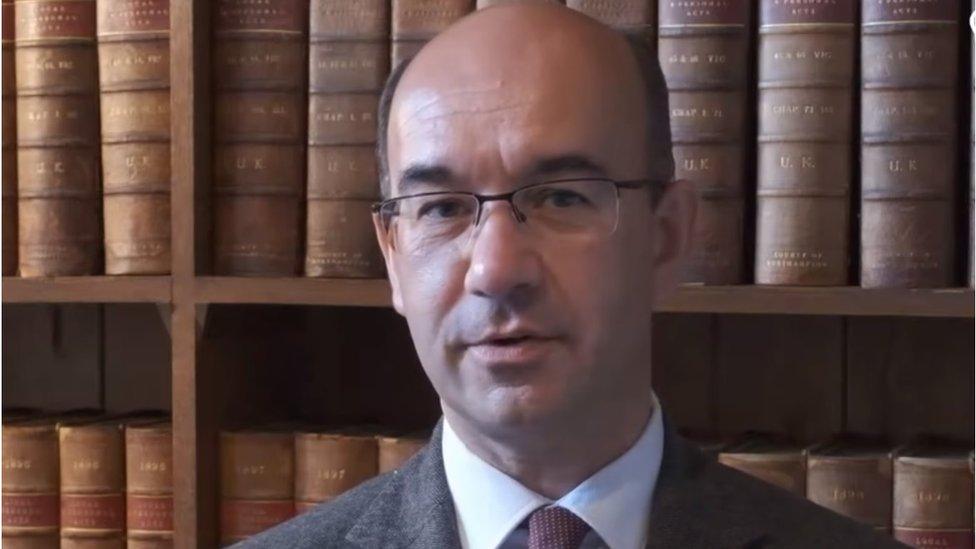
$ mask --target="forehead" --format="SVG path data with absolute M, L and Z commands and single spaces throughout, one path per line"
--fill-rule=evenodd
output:
M 487 55 L 471 63 L 453 66 L 428 62 L 409 69 L 397 90 L 391 110 L 387 137 L 391 178 L 396 184 L 398 172 L 412 163 L 443 165 L 460 174 L 476 177 L 491 169 L 501 169 L 514 176 L 540 157 L 571 153 L 587 155 L 604 164 L 625 169 L 627 156 L 642 157 L 644 118 L 642 87 L 634 78 L 636 72 L 623 58 L 601 63 L 590 59 L 575 59 L 567 52 L 529 51 L 519 56 Z

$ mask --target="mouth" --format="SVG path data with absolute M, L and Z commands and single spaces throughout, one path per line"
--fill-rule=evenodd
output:
M 467 353 L 479 362 L 489 365 L 507 366 L 525 365 L 538 362 L 551 352 L 557 340 L 553 338 L 524 335 L 519 336 L 491 338 L 466 346 Z

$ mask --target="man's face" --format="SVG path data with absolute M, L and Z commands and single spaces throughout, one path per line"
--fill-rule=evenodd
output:
M 619 223 L 614 234 L 582 238 L 541 237 L 516 220 L 503 200 L 485 203 L 480 222 L 465 246 L 418 256 L 393 248 L 378 228 L 393 288 L 395 308 L 406 317 L 423 367 L 446 407 L 485 429 L 561 423 L 636 390 L 649 391 L 649 332 L 654 255 L 652 211 L 647 189 L 620 189 Z M 388 134 L 391 193 L 393 197 L 430 191 L 458 190 L 484 194 L 506 193 L 526 185 L 561 178 L 596 176 L 624 180 L 647 176 L 645 117 L 641 83 L 623 41 L 611 52 L 559 51 L 547 42 L 509 51 L 501 36 L 490 59 L 474 47 L 464 60 L 446 44 L 417 58 L 400 83 L 392 109 Z

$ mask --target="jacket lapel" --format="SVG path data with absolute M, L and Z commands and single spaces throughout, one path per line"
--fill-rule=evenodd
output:
M 456 521 L 456 514 L 444 471 L 441 444 L 443 417 L 433 430 L 430 441 L 420 452 L 394 473 L 392 478 L 346 535 L 346 540 L 361 547 L 376 548 L 429 548 L 460 549 L 460 541 Z
M 750 512 L 735 505 L 735 492 L 714 472 L 716 465 L 697 448 L 678 435 L 674 427 L 665 414 L 665 440 L 661 466 L 653 498 L 647 549 L 684 548 L 720 548 L 743 547 L 761 540 L 765 532 Z

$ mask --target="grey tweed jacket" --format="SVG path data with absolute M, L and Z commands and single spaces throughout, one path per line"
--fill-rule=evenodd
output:
M 647 549 L 698 548 L 895 548 L 904 546 L 865 527 L 800 498 L 715 462 L 677 434 L 666 419 L 663 457 L 653 501 Z M 442 419 L 434 429 L 430 443 L 400 468 L 370 480 L 337 498 L 285 523 L 236 545 L 240 549 L 277 548 L 461 549 L 455 511 L 444 470 L 441 445 Z

